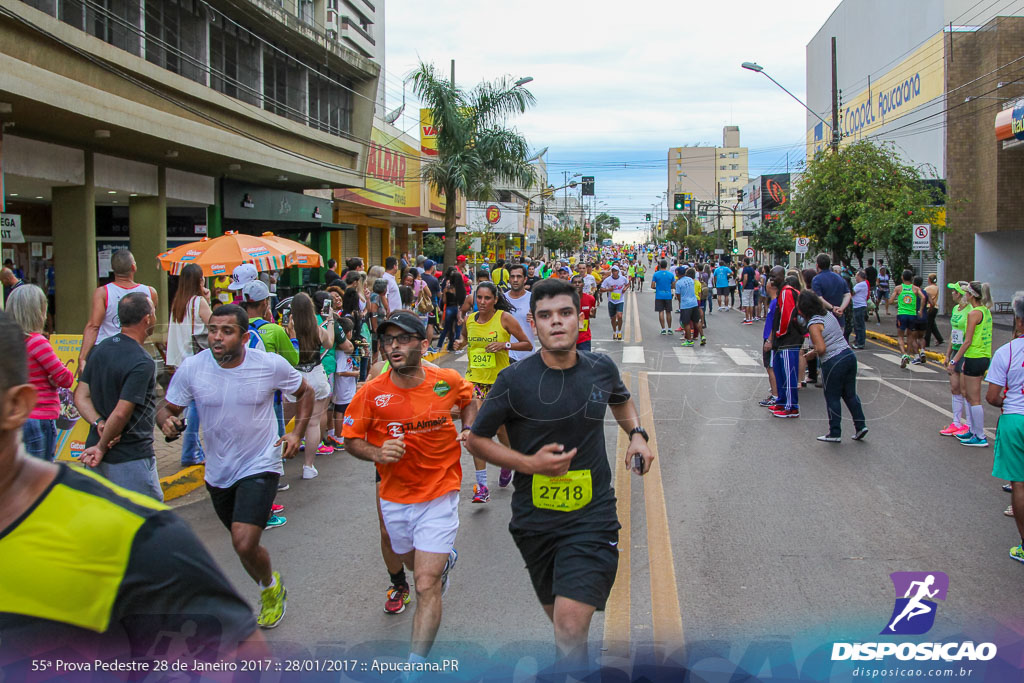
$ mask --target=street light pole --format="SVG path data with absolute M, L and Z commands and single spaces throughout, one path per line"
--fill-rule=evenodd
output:
M 836 44 L 834 36 L 832 42 L 832 120 L 831 124 L 823 118 L 795 95 L 768 74 L 760 64 L 752 62 L 743 62 L 740 67 L 762 74 L 797 102 L 818 119 L 832 131 L 832 151 L 838 151 L 840 136 L 838 126 L 838 93 L 836 75 Z

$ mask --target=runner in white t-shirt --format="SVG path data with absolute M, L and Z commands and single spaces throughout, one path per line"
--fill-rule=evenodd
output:
M 621 274 L 619 266 L 614 264 L 611 268 L 611 275 L 603 280 L 601 286 L 601 291 L 609 293 L 608 306 L 613 332 L 613 340 L 622 340 L 622 324 L 625 302 L 623 293 L 629 287 L 629 280 Z
M 185 360 L 178 368 L 168 388 L 165 404 L 158 411 L 157 422 L 166 436 L 173 439 L 185 429 L 179 417 L 188 405 L 194 401 L 202 426 L 206 457 L 205 470 L 206 486 L 218 517 L 231 533 L 233 546 L 247 572 L 261 586 L 261 606 L 257 621 L 262 628 L 274 628 L 285 615 L 286 592 L 278 572 L 272 570 L 269 554 L 260 542 L 283 471 L 281 459 L 295 456 L 313 409 L 314 392 L 298 372 L 283 357 L 248 347 L 249 321 L 246 311 L 237 305 L 218 306 L 208 321 L 209 348 Z M 273 404 L 275 391 L 295 395 L 297 407 L 296 426 L 292 432 L 279 438 Z

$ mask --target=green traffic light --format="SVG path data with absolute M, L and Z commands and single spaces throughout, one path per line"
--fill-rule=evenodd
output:
M 734 254 L 738 254 L 739 252 L 738 248 L 733 248 L 732 253 Z

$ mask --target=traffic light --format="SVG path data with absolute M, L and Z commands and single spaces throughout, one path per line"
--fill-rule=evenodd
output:
M 593 176 L 584 176 L 581 178 L 582 186 L 582 196 L 594 196 L 595 194 L 594 188 L 595 184 L 595 180 Z
M 685 195 L 682 193 L 674 193 L 674 211 L 683 211 L 685 207 Z
M 649 222 L 652 220 L 652 215 L 651 213 L 647 213 L 646 216 L 646 221 Z
M 742 203 L 744 200 L 745 193 L 744 189 L 738 189 L 737 192 L 737 196 L 738 202 Z

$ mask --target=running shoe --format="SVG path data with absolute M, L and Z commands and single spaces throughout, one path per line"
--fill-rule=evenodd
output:
M 327 435 L 324 440 L 324 443 L 334 447 L 336 450 L 344 448 L 344 439 L 339 439 L 332 435 Z
M 746 325 L 750 325 L 754 324 L 754 321 L 752 320 L 746 320 L 742 321 L 742 324 Z
M 287 518 L 283 516 L 272 514 L 268 520 L 265 527 L 267 530 L 283 526 L 287 523 Z
M 913 358 L 910 362 L 911 365 L 923 365 L 925 364 L 925 360 L 919 357 L 915 358 Z
M 505 488 L 511 483 L 513 476 L 513 472 L 511 469 L 501 468 L 499 478 L 499 488 Z
M 449 576 L 451 569 L 453 569 L 457 561 L 458 555 L 457 550 L 453 548 L 450 552 L 441 576 L 442 597 L 447 593 L 450 583 Z
M 471 503 L 486 503 L 490 501 L 488 487 L 485 485 L 474 484 L 474 493 Z
M 776 405 L 771 411 L 774 416 L 780 418 L 799 417 L 799 413 L 798 409 L 787 409 L 781 406 Z
M 1014 515 L 1013 505 L 1012 504 L 1007 506 L 1003 513 L 1004 515 L 1009 517 L 1013 517 Z
M 700 346 L 705 346 L 707 342 L 707 341 L 706 337 L 702 335 L 700 343 Z
M 694 341 L 692 340 L 683 340 L 681 344 L 684 347 L 693 347 L 694 345 Z
M 680 326 L 676 328 L 677 333 L 678 332 L 682 332 L 684 327 Z
M 257 621 L 260 628 L 269 629 L 274 628 L 283 620 L 286 610 L 287 593 L 279 573 L 275 571 L 272 575 L 275 582 L 273 586 L 263 589 L 260 598 L 260 608 Z
M 904 369 L 906 368 L 911 359 L 909 355 L 904 354 L 901 358 L 901 362 L 900 366 L 903 370 Z
M 957 425 L 951 422 L 949 425 L 940 430 L 940 435 L 949 436 L 953 436 L 959 433 L 962 433 L 966 427 L 966 425 Z
M 955 435 L 961 441 L 968 440 L 973 437 L 973 434 L 968 427 L 968 429 L 962 433 Z
M 399 614 L 403 612 L 411 600 L 410 590 L 408 585 L 401 586 L 393 585 L 387 590 L 387 594 L 384 611 L 389 614 Z
M 970 439 L 962 440 L 960 441 L 961 445 L 975 447 L 987 448 L 989 444 L 988 443 L 987 438 L 980 438 L 974 435 Z
M 1002 485 L 1002 490 L 1006 492 L 1012 492 L 1012 485 L 1009 483 Z
M 276 516 L 283 512 L 285 508 L 280 504 L 273 504 L 271 510 L 272 516 Z
M 818 441 L 826 442 L 831 443 L 840 443 L 842 439 L 838 436 L 833 436 L 827 434 L 816 437 Z
M 317 469 L 313 466 L 307 466 L 303 465 L 302 470 L 302 479 L 312 479 L 317 477 L 318 473 Z
M 326 455 L 333 454 L 335 450 L 333 446 L 323 443 L 317 449 L 317 455 Z
M 760 401 L 759 400 L 759 405 L 763 407 L 772 408 L 776 405 L 776 400 L 777 400 L 775 396 L 769 395 L 768 397 Z
M 1015 560 L 1024 563 L 1024 544 L 1023 544 L 1012 547 L 1010 550 L 1010 557 Z
M 852 438 L 857 441 L 861 440 L 868 434 L 869 430 L 866 426 L 858 430 L 856 434 Z
M 283 481 L 279 481 L 278 488 L 277 487 L 278 492 L 286 491 L 289 490 L 290 486 L 287 482 Z

